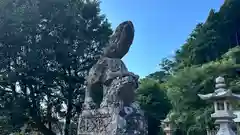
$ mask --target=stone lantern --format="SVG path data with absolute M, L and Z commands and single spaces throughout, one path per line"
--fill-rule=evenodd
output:
M 163 130 L 166 134 L 167 135 L 173 135 L 174 129 L 173 124 L 168 117 L 162 121 L 162 126 Z
M 240 95 L 232 93 L 233 92 L 229 89 L 226 89 L 226 86 L 225 81 L 223 77 L 218 77 L 217 79 L 216 77 L 216 82 L 215 89 L 214 93 L 206 94 L 205 95 L 199 94 L 198 95 L 201 99 L 205 100 L 209 100 L 213 101 L 214 105 L 214 113 L 210 116 L 216 120 L 215 123 L 219 125 L 219 128 L 216 135 L 236 135 L 236 133 L 232 130 L 231 126 L 233 122 L 233 119 L 237 117 L 233 112 L 232 108 L 231 101 L 240 99 Z

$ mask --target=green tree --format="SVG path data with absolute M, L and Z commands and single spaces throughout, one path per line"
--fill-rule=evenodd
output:
M 214 91 L 215 82 L 215 78 L 219 76 L 223 76 L 226 78 L 229 85 L 227 86 L 235 92 L 239 93 L 239 74 L 236 72 L 240 65 L 236 63 L 236 59 L 239 55 L 240 49 L 237 47 L 230 50 L 225 54 L 224 54 L 220 60 L 210 62 L 202 65 L 196 66 L 187 67 L 175 73 L 175 75 L 170 77 L 166 83 L 166 87 L 168 88 L 167 94 L 173 106 L 173 111 L 176 115 L 173 119 L 180 129 L 186 129 L 186 133 L 189 128 L 189 132 L 194 129 L 198 130 L 200 133 L 198 134 L 203 134 L 204 130 L 205 130 L 206 126 L 213 128 L 213 122 L 209 115 L 213 112 L 212 103 L 206 102 L 202 100 L 196 95 L 200 93 L 204 94 L 209 93 Z
M 167 92 L 168 97 L 173 107 L 172 111 L 174 115 L 173 119 L 177 125 L 185 133 L 183 134 L 196 132 L 195 133 L 203 134 L 206 125 L 212 128 L 213 121 L 210 118 L 210 114 L 213 110 L 210 104 L 199 99 L 197 95 L 199 93 L 206 93 L 213 92 L 214 88 L 214 80 L 217 76 L 221 75 L 226 77 L 230 88 L 235 92 L 239 92 L 239 52 L 239 25 L 236 25 L 240 22 L 239 9 L 240 2 L 237 0 L 226 0 L 218 12 L 213 10 L 210 11 L 206 21 L 197 25 L 181 48 L 176 51 L 175 56 L 171 59 L 165 59 L 160 65 L 163 71 L 172 71 L 163 84 Z
M 238 0 L 226 0 L 218 12 L 211 10 L 207 19 L 205 23 L 199 24 L 196 27 L 190 35 L 185 44 L 176 52 L 175 59 L 179 68 L 184 68 L 182 67 L 188 66 L 202 64 L 218 59 L 231 48 L 235 47 L 235 46 L 239 45 L 239 38 L 240 40 L 239 33 L 240 27 L 237 25 L 240 21 L 240 17 L 239 15 L 240 11 L 239 7 L 240 3 Z
M 159 71 L 152 73 L 147 76 L 146 78 L 153 79 L 159 81 L 159 83 L 161 83 L 165 82 L 166 78 L 166 73 L 163 71 Z
M 0 4 L 1 15 L 0 26 L 0 45 L 1 53 L 0 57 L 1 63 L 1 99 L 0 101 L 2 109 L 8 113 L 0 113 L 6 116 L 15 116 L 10 119 L 13 123 L 7 122 L 18 130 L 21 125 L 17 123 L 21 117 L 21 123 L 28 123 L 39 131 L 46 135 L 53 135 L 55 134 L 52 128 L 58 124 L 60 118 L 65 120 L 64 135 L 70 135 L 70 126 L 72 119 L 78 115 L 81 110 L 81 102 L 84 97 L 84 87 L 85 75 L 100 55 L 103 47 L 107 44 L 108 38 L 111 33 L 110 25 L 104 16 L 100 14 L 99 1 L 91 1 L 79 0 L 75 1 L 57 0 L 46 1 L 38 0 L 28 0 L 30 1 L 21 0 L 17 1 L 13 0 L 3 0 Z M 62 108 L 65 104 L 65 109 Z M 17 118 L 15 121 L 13 118 Z
M 161 123 L 160 119 L 161 120 L 163 120 L 171 109 L 171 106 L 169 101 L 164 90 L 161 86 L 159 82 L 152 79 L 147 78 L 140 80 L 140 86 L 137 93 L 137 100 L 140 104 L 141 107 L 144 111 L 148 121 L 148 133 L 152 135 L 156 135 L 160 132 L 159 127 Z

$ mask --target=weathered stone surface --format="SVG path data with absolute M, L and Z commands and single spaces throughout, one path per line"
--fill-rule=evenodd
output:
M 126 55 L 129 50 L 130 47 L 133 41 L 134 37 L 134 27 L 131 21 L 126 21 L 122 23 L 116 28 L 116 29 L 109 42 L 110 45 L 105 48 L 104 51 L 104 56 L 106 57 L 113 58 L 117 58 L 121 59 L 124 55 Z
M 112 36 L 109 42 L 109 46 L 104 50 L 104 54 L 92 68 L 89 73 L 87 80 L 87 87 L 85 96 L 84 109 L 81 115 L 79 120 L 78 135 L 147 135 L 147 124 L 144 118 L 143 113 L 137 103 L 134 102 L 134 96 L 135 91 L 138 87 L 138 76 L 131 72 L 129 72 L 127 68 L 121 59 L 128 51 L 132 43 L 134 35 L 134 29 L 133 25 L 129 20 L 120 24 L 117 28 L 115 32 Z M 92 93 L 99 90 L 103 90 L 103 98 L 99 108 L 97 108 L 92 98 Z
M 87 116 L 82 115 L 82 117 L 80 117 L 79 126 L 79 135 L 87 134 L 90 135 L 90 134 L 97 135 L 147 135 L 147 124 L 143 116 L 144 116 L 140 109 L 133 104 L 129 105 L 131 106 L 124 106 L 120 109 L 116 109 L 108 108 L 108 107 L 87 111 L 90 112 Z
M 220 128 L 218 130 L 216 134 L 217 135 L 236 135 L 236 133 L 232 130 L 231 125 L 233 123 L 233 119 L 237 117 L 233 112 L 231 102 L 232 104 L 232 100 L 238 100 L 240 99 L 240 95 L 238 94 L 232 93 L 232 91 L 231 89 L 227 89 L 226 86 L 225 81 L 223 77 L 219 77 L 214 81 L 216 82 L 215 87 L 216 88 L 214 92 L 215 93 L 203 94 L 198 94 L 201 99 L 206 100 L 212 100 L 214 103 L 214 113 L 210 116 L 215 119 L 215 124 L 219 125 Z

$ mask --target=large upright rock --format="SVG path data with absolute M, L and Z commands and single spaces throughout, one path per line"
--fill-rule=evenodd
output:
M 147 135 L 147 125 L 143 113 L 137 103 L 134 102 L 134 97 L 135 91 L 138 87 L 138 76 L 131 72 L 130 73 L 121 59 L 128 51 L 132 43 L 134 36 L 134 28 L 132 22 L 126 21 L 119 25 L 110 39 L 109 44 L 104 50 L 104 54 L 92 68 L 89 73 L 87 80 L 87 87 L 85 97 L 84 108 L 79 120 L 78 135 Z M 104 91 L 103 92 L 103 98 L 99 108 L 98 109 L 92 98 L 93 93 L 100 90 Z

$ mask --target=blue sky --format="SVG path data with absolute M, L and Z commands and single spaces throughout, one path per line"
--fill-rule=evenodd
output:
M 171 57 L 174 51 L 180 47 L 184 43 L 188 36 L 195 27 L 197 23 L 205 21 L 211 8 L 218 10 L 221 5 L 223 4 L 224 0 L 102 0 L 101 7 L 102 11 L 107 17 L 114 28 L 121 22 L 126 20 L 130 20 L 134 23 L 135 27 L 135 38 L 132 46 L 129 52 L 123 59 L 127 66 L 129 70 L 143 77 L 151 73 L 160 69 L 158 65 L 163 57 Z

